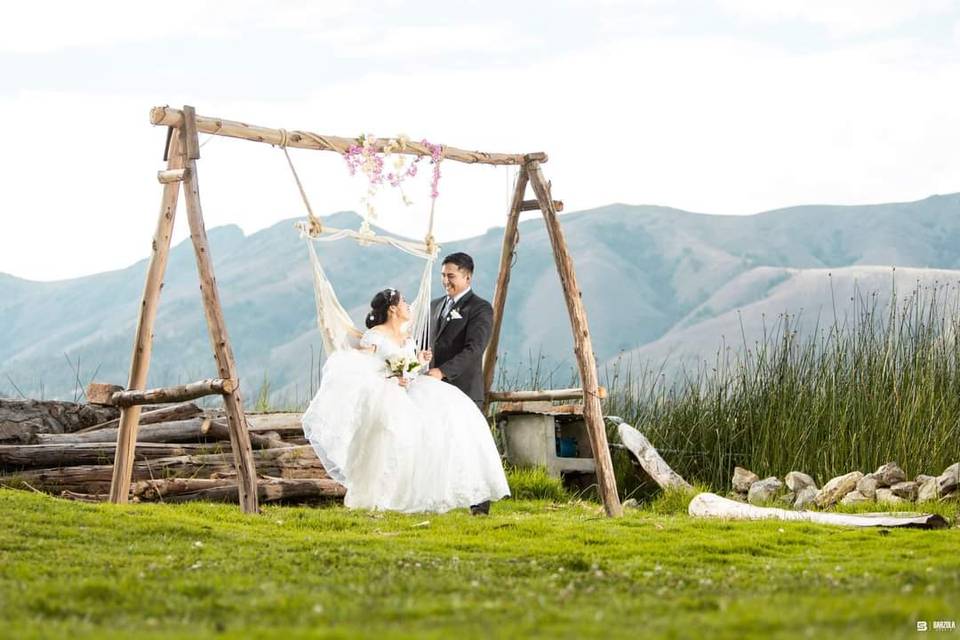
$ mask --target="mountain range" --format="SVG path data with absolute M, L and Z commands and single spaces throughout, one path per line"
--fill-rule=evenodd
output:
M 866 292 L 886 302 L 894 286 L 901 292 L 918 284 L 960 282 L 960 194 L 936 195 L 916 202 L 853 206 L 807 205 L 742 216 L 698 214 L 665 207 L 616 204 L 560 216 L 588 313 L 595 351 L 602 364 L 623 357 L 658 368 L 710 359 L 722 346 L 754 341 L 779 313 L 798 314 L 809 328 L 823 316 L 848 313 L 851 299 Z M 91 379 L 125 384 L 146 263 L 145 259 L 124 269 L 58 282 L 33 282 L 0 273 L 0 395 L 71 399 Z M 247 236 L 236 226 L 213 227 L 208 233 L 228 329 L 248 401 L 267 379 L 274 404 L 302 404 L 315 386 L 321 360 L 308 252 L 289 219 Z M 542 220 L 523 220 L 500 344 L 503 374 L 509 378 L 539 366 L 569 383 L 573 343 L 550 245 Z M 169 385 L 214 376 L 215 370 L 201 305 L 192 246 L 187 241 L 172 248 L 157 318 L 149 386 Z M 422 263 L 394 249 L 343 241 L 321 245 L 321 261 L 342 303 L 359 325 L 374 291 L 392 285 L 413 296 Z M 478 265 L 473 288 L 491 300 L 504 229 L 495 227 L 483 235 L 445 244 L 443 252 L 466 251 Z M 325 218 L 334 227 L 359 226 L 359 216 L 345 211 Z

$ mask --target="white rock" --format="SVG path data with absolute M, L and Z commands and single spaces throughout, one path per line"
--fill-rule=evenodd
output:
M 901 503 L 904 501 L 894 494 L 889 488 L 879 488 L 876 492 L 876 501 L 880 503 Z
M 867 498 L 871 500 L 875 498 L 876 491 L 878 487 L 878 483 L 876 477 L 872 474 L 868 474 L 862 478 L 857 482 L 856 489 L 860 493 Z
M 848 493 L 840 500 L 840 504 L 847 505 L 866 502 L 870 500 L 868 498 L 858 491 L 853 491 Z
M 790 471 L 785 478 L 785 483 L 789 490 L 793 492 L 797 492 L 806 487 L 816 487 L 815 483 L 812 477 L 804 473 L 796 471 Z
M 758 481 L 751 484 L 748 493 L 748 502 L 752 504 L 760 504 L 771 501 L 783 487 L 783 483 L 777 478 L 772 476 Z
M 818 493 L 817 488 L 812 486 L 810 487 L 805 487 L 798 491 L 795 499 L 793 505 L 795 509 L 802 509 L 809 505 L 813 504 Z
M 855 490 L 858 481 L 865 475 L 859 471 L 855 471 L 844 475 L 836 477 L 827 482 L 824 486 L 818 493 L 815 500 L 817 505 L 821 507 L 828 507 L 836 503 L 845 495 Z
M 933 476 L 922 474 L 918 474 L 914 480 L 920 487 L 926 482 L 932 478 L 936 478 Z
M 904 481 L 895 484 L 890 487 L 891 492 L 898 497 L 908 501 L 916 500 L 918 491 L 918 488 L 916 482 L 908 481 Z
M 939 496 L 939 479 L 935 477 L 928 477 L 928 479 L 919 486 L 917 498 L 918 503 L 931 500 L 936 500 Z
M 907 479 L 906 473 L 900 468 L 896 462 L 888 462 L 877 469 L 873 474 L 878 480 L 878 488 L 883 487 L 889 487 Z
M 939 492 L 941 496 L 945 496 L 957 490 L 960 485 L 960 463 L 955 463 L 947 468 L 938 478 Z
M 630 498 L 622 502 L 622 507 L 625 509 L 639 509 L 639 504 L 637 500 L 633 498 Z
M 745 494 L 749 491 L 751 485 L 759 480 L 759 477 L 754 473 L 746 469 L 739 467 L 735 467 L 735 468 L 732 480 L 732 484 L 734 491 Z

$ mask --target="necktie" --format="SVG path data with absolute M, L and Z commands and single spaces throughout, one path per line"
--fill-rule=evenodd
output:
M 448 296 L 442 306 L 441 311 L 439 317 L 440 322 L 445 318 L 452 307 L 454 302 L 452 298 Z

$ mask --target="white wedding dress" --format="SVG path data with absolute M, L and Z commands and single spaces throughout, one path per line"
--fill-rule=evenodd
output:
M 502 464 L 485 417 L 470 398 L 452 385 L 422 374 L 411 380 L 406 390 L 387 376 L 386 359 L 401 355 L 415 360 L 416 352 L 412 338 L 400 346 L 383 333 L 369 329 L 362 337 L 360 346 L 377 348 L 374 353 L 346 348 L 330 355 L 323 368 L 320 388 L 302 418 L 303 430 L 330 476 L 346 488 L 345 503 L 346 507 L 415 512 L 441 512 L 495 500 L 510 495 Z

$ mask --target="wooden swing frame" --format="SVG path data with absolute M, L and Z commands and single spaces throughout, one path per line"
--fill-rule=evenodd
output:
M 616 517 L 622 515 L 600 402 L 606 391 L 600 385 L 585 311 L 572 260 L 557 215 L 563 204 L 552 199 L 550 183 L 546 181 L 540 165 L 548 160 L 546 153 L 512 154 L 488 153 L 443 146 L 442 158 L 469 164 L 510 165 L 520 167 L 508 214 L 494 295 L 492 335 L 483 360 L 486 403 L 522 397 L 582 398 L 583 413 L 595 459 L 600 494 L 607 516 Z M 158 172 L 158 181 L 163 185 L 160 214 L 154 237 L 133 348 L 129 380 L 125 391 L 110 390 L 110 398 L 123 398 L 110 494 L 111 503 L 124 503 L 128 500 L 141 405 L 159 396 L 176 400 L 183 388 L 144 391 L 151 355 L 153 329 L 169 251 L 181 182 L 199 275 L 204 309 L 219 378 L 189 385 L 191 394 L 215 394 L 223 396 L 237 472 L 240 505 L 245 513 L 259 512 L 256 472 L 248 429 L 239 391 L 239 377 L 225 326 L 200 204 L 196 163 L 200 156 L 198 133 L 243 139 L 273 145 L 345 153 L 358 139 L 262 127 L 234 121 L 197 115 L 190 105 L 177 109 L 164 106 L 151 109 L 150 124 L 168 127 L 165 170 Z M 519 213 L 537 209 L 543 213 L 572 327 L 574 350 L 583 388 L 540 392 L 491 392 L 512 263 L 519 239 Z M 398 153 L 430 157 L 431 149 L 411 141 Z M 528 184 L 532 187 L 536 200 L 524 200 Z M 381 152 L 382 141 L 374 149 Z

